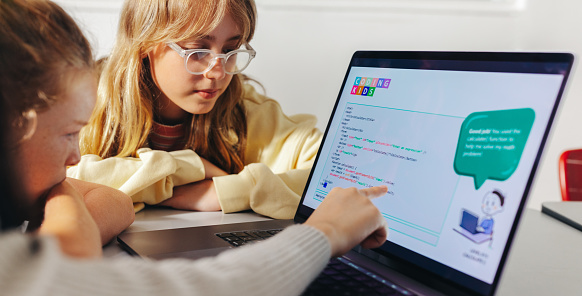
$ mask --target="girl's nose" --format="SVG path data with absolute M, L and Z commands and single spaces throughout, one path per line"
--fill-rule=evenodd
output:
M 213 62 L 212 66 L 209 71 L 205 73 L 206 78 L 211 79 L 220 79 L 225 78 L 226 74 L 224 66 L 224 59 L 220 58 L 215 58 Z

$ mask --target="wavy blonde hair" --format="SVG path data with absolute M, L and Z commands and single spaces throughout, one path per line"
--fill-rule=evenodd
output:
M 153 93 L 155 86 L 150 73 L 147 55 L 160 43 L 170 41 L 176 42 L 190 38 L 200 38 L 208 34 L 221 23 L 226 14 L 230 14 L 241 32 L 241 44 L 252 39 L 256 24 L 256 9 L 253 0 L 157 0 L 145 1 L 127 0 L 123 6 L 116 43 L 103 68 L 99 83 L 97 103 L 88 126 L 83 129 L 81 135 L 81 154 L 96 154 L 104 158 L 115 156 L 135 156 L 138 149 L 147 145 L 148 137 L 151 131 L 155 113 Z M 238 173 L 244 166 L 244 152 L 247 134 L 245 109 L 242 103 L 243 84 L 246 79 L 242 74 L 236 74 L 211 111 L 207 114 L 191 115 L 187 133 L 187 141 L 184 148 L 191 149 L 229 173 Z

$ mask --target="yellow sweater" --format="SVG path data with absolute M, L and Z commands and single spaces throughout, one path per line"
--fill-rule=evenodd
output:
M 277 102 L 256 92 L 252 85 L 245 86 L 244 101 L 247 111 L 248 136 L 245 154 L 246 167 L 238 174 L 212 178 L 224 213 L 234 212 L 251 209 L 260 214 L 279 219 L 289 219 L 293 217 L 321 141 L 321 132 L 315 128 L 316 118 L 311 115 L 303 115 L 286 116 Z M 174 187 L 202 180 L 204 176 L 204 168 L 199 156 L 191 150 L 183 150 L 170 152 L 141 148 L 137 152 L 138 157 L 114 157 L 103 159 L 96 155 L 83 155 L 79 164 L 67 170 L 67 176 L 116 188 L 126 193 L 132 197 L 136 211 L 141 210 L 145 204 L 156 204 L 172 196 Z

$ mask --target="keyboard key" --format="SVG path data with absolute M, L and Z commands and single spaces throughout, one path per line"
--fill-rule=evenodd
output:
M 347 260 L 342 258 L 333 258 L 322 272 L 308 287 L 302 295 L 304 296 L 317 295 L 364 295 L 368 296 L 379 295 L 415 295 L 403 288 L 397 286 L 391 282 L 375 274 L 355 265 Z
M 267 238 L 272 236 L 274 235 L 266 231 L 253 231 L 248 233 L 250 233 L 250 234 L 258 237 Z
M 399 287 L 375 274 L 361 268 L 342 258 L 332 258 L 328 265 L 310 286 L 304 291 L 303 296 L 320 295 L 346 296 L 357 295 L 364 295 L 368 296 L 379 295 L 401 295 L 414 296 L 414 294 L 403 288 Z M 223 233 L 217 233 L 216 236 L 226 241 L 236 247 L 266 239 L 281 231 L 283 229 L 275 229 L 273 230 L 258 230 L 242 231 Z
M 224 240 L 232 245 L 236 247 L 262 240 L 266 239 L 283 230 L 281 229 L 274 229 L 272 230 L 259 230 L 241 231 L 222 233 L 216 233 L 216 236 Z

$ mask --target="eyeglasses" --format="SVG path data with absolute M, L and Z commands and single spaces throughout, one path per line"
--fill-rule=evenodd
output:
M 174 42 L 168 42 L 166 44 L 184 58 L 184 63 L 187 71 L 192 74 L 199 75 L 204 74 L 214 67 L 216 64 L 218 59 L 220 59 L 223 67 L 227 74 L 237 74 L 243 71 L 250 63 L 252 59 L 256 56 L 256 52 L 249 44 L 245 44 L 246 49 L 239 49 L 231 51 L 225 54 L 217 54 L 208 49 L 194 49 L 186 50 L 182 48 Z

